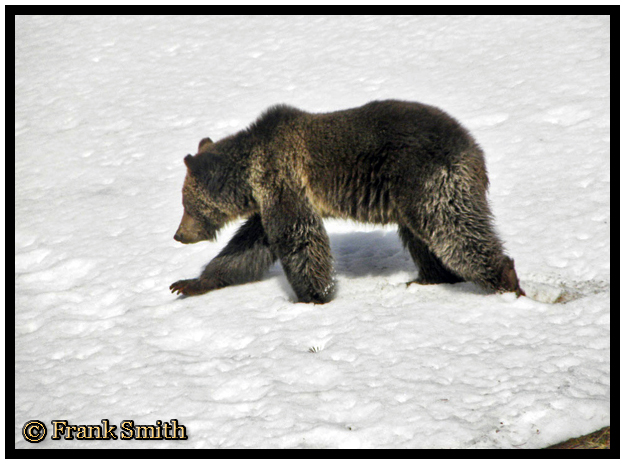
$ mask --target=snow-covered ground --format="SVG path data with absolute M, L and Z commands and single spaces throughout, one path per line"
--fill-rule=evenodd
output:
M 610 424 L 610 302 L 609 19 L 605 17 L 419 17 L 282 16 L 102 17 L 17 17 L 16 21 L 15 124 L 16 161 L 15 292 L 15 442 L 16 448 L 93 447 L 274 447 L 289 448 L 368 447 L 537 448 Z M 348 108 L 383 98 L 414 100 L 442 107 L 470 129 L 485 151 L 491 180 L 490 197 L 498 228 L 528 296 L 487 295 L 473 284 L 405 287 L 418 273 L 393 228 L 327 221 L 340 286 L 335 300 L 324 306 L 297 304 L 279 265 L 273 267 L 264 281 L 188 298 L 172 296 L 167 287 L 178 279 L 195 277 L 228 241 L 238 223 L 225 228 L 217 242 L 183 246 L 172 239 L 182 213 L 183 158 L 205 135 L 218 139 L 245 127 L 270 105 L 281 102 L 318 112 Z M 104 418 L 119 428 L 123 420 L 150 425 L 176 420 L 186 427 L 187 441 L 107 441 L 51 440 L 53 419 L 75 425 L 100 424 Z M 36 446 L 24 440 L 21 429 L 30 419 L 44 422 L 49 435 Z

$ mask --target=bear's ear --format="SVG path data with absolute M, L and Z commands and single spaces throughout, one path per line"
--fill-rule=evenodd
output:
M 198 153 L 200 153 L 206 150 L 208 147 L 209 146 L 213 144 L 213 141 L 208 137 L 206 137 L 201 140 L 198 147 Z
M 184 158 L 184 162 L 186 166 L 190 171 L 194 171 L 198 164 L 198 162 L 197 158 L 189 154 Z

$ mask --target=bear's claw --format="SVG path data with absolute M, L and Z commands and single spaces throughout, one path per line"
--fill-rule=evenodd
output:
M 181 280 L 174 283 L 169 287 L 172 293 L 182 294 L 188 296 L 196 294 L 193 287 L 196 279 L 191 279 L 187 280 Z

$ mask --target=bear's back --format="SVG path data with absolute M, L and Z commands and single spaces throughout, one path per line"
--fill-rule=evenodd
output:
M 416 185 L 440 168 L 463 162 L 462 158 L 468 153 L 479 149 L 467 131 L 453 118 L 437 108 L 417 103 L 392 100 L 372 102 L 357 108 L 330 113 L 308 114 L 302 117 L 306 144 L 304 159 L 305 183 L 316 206 L 327 216 L 349 217 L 362 221 L 380 223 L 396 222 L 394 191 Z

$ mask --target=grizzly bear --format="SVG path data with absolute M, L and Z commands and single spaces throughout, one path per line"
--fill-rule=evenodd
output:
M 242 216 L 247 219 L 223 250 L 207 265 L 199 278 L 178 281 L 170 286 L 171 291 L 186 295 L 197 295 L 228 286 L 259 280 L 278 258 L 299 302 L 326 303 L 332 299 L 335 287 L 330 243 L 322 221 L 324 217 L 346 218 L 377 224 L 396 223 L 402 241 L 419 269 L 418 284 L 432 284 L 471 281 L 490 291 L 524 293 L 520 287 L 513 260 L 504 254 L 502 243 L 495 232 L 487 199 L 488 178 L 482 151 L 473 138 L 457 121 L 438 108 L 418 103 L 389 100 L 371 102 L 361 107 L 336 112 L 315 114 L 284 105 L 273 106 L 248 128 L 214 143 L 208 138 L 201 140 L 197 155 L 184 157 L 187 172 L 183 188 L 184 214 L 174 239 L 185 244 L 215 239 L 217 231 L 230 221 Z

